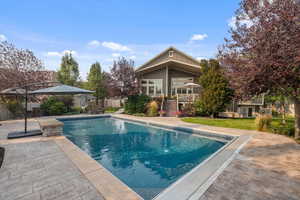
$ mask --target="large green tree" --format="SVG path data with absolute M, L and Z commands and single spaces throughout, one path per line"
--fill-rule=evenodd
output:
M 58 81 L 64 84 L 70 85 L 74 86 L 77 82 L 79 78 L 79 73 L 78 64 L 74 58 L 73 57 L 71 53 L 66 53 L 62 58 L 62 60 L 60 68 L 57 74 L 57 77 Z
M 102 104 L 107 92 L 106 93 L 105 81 L 105 77 L 103 72 L 101 69 L 100 63 L 99 62 L 95 62 L 97 63 L 92 64 L 90 70 L 88 74 L 88 84 L 87 84 L 89 89 L 95 91 L 94 95 L 96 98 L 96 102 L 98 105 L 99 99 L 102 100 Z
M 218 113 L 224 111 L 226 107 L 232 99 L 233 95 L 233 90 L 229 86 L 229 82 L 226 78 L 220 66 L 218 61 L 214 59 L 210 59 L 209 61 L 205 60 L 201 60 L 201 72 L 202 74 L 199 79 L 199 83 L 201 86 L 201 94 L 198 102 L 196 103 L 197 109 L 200 113 L 214 117 L 218 115 Z

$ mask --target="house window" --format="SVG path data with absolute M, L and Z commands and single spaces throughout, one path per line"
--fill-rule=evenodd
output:
M 169 57 L 173 57 L 174 51 L 169 51 Z
M 151 96 L 161 96 L 162 94 L 162 79 L 143 79 L 141 82 L 142 88 L 141 86 L 142 93 Z
M 186 88 L 183 86 L 187 83 L 193 83 L 193 77 L 189 77 L 185 78 L 172 78 L 171 80 L 171 84 L 172 90 L 171 88 L 172 94 L 172 95 L 181 94 L 191 94 L 193 93 L 193 89 L 191 88 Z

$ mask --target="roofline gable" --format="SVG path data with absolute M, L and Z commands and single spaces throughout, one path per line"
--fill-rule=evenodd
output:
M 169 47 L 151 59 L 142 65 L 138 67 L 135 71 L 137 71 L 141 70 L 147 65 L 161 56 L 171 50 L 177 51 L 177 52 L 198 64 L 199 64 L 200 67 L 200 62 L 194 58 L 179 50 L 172 46 L 171 46 Z M 185 63 L 188 65 L 194 66 L 196 66 L 191 64 L 187 63 Z M 171 61 L 175 61 L 175 62 L 177 61 L 173 59 L 169 59 Z M 169 60 L 165 61 L 168 62 L 168 61 Z

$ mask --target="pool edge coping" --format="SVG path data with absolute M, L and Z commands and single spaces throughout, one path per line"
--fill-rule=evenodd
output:
M 67 117 L 57 118 L 55 119 L 70 120 L 109 117 L 148 125 L 157 127 L 170 129 L 176 131 L 184 131 L 193 134 L 201 135 L 204 132 L 209 132 L 203 136 L 219 137 L 226 138 L 229 142 L 221 148 L 198 165 L 192 169 L 172 184 L 166 188 L 153 198 L 153 200 L 183 200 L 183 198 L 181 197 L 178 196 L 178 191 L 173 192 L 168 190 L 176 190 L 177 185 L 195 172 L 203 174 L 201 167 L 206 166 L 208 162 L 212 160 L 216 160 L 216 156 L 224 151 L 234 143 L 241 139 L 243 140 L 237 147 L 233 149 L 227 157 L 221 161 L 220 165 L 209 174 L 205 180 L 200 182 L 200 185 L 197 180 L 197 185 L 196 190 L 186 192 L 184 193 L 189 193 L 184 199 L 190 200 L 195 200 L 200 198 L 210 186 L 225 169 L 238 154 L 243 147 L 248 143 L 252 137 L 251 135 L 236 135 L 228 133 L 224 133 L 217 131 L 198 128 L 185 127 L 184 125 L 176 126 L 171 125 L 163 123 L 154 122 L 152 121 L 148 122 L 144 120 L 140 119 L 136 119 L 128 118 L 125 116 L 116 116 L 112 114 L 107 114 L 103 115 L 87 116 L 71 117 Z M 106 169 L 99 163 L 89 156 L 89 155 L 74 144 L 66 137 L 62 136 L 70 143 L 81 151 L 81 152 L 89 157 L 89 159 L 98 164 L 101 170 L 105 170 L 107 171 L 106 175 L 108 175 L 119 182 L 122 186 L 137 195 L 133 198 L 128 199 L 128 200 L 135 199 L 143 200 L 144 199 L 140 196 L 132 189 L 124 183 L 121 180 Z M 100 190 L 104 188 L 97 188 L 100 186 L 92 180 L 83 173 L 83 174 L 95 187 L 101 195 L 103 195 L 105 199 L 107 199 Z M 166 192 L 168 195 L 172 194 L 176 197 L 170 197 L 165 195 Z M 122 200 L 127 200 L 127 196 L 122 196 Z M 84 165 L 82 169 L 74 163 L 80 170 L 80 171 L 84 170 Z M 66 155 L 73 161 L 68 154 Z M 185 188 L 186 191 L 191 189 Z M 118 190 L 117 193 L 121 193 Z M 115 193 L 115 190 L 112 192 Z M 97 170 L 93 171 L 96 172 Z
M 82 150 L 66 137 L 64 136 L 60 136 L 56 138 L 55 137 L 54 141 L 59 147 L 74 164 L 79 170 L 82 174 L 95 188 L 103 197 L 105 199 L 111 199 L 134 200 L 142 200 L 144 199 L 114 175 L 112 173 Z M 109 182 L 106 178 L 110 179 Z

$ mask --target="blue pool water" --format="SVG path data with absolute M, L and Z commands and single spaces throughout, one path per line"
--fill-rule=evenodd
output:
M 112 118 L 94 118 L 92 119 L 86 119 L 68 120 L 64 121 L 64 133 L 66 137 L 97 161 L 146 200 L 150 200 L 155 196 L 208 157 L 226 144 L 225 143 L 195 136 L 190 134 L 152 127 L 141 124 L 134 123 Z

